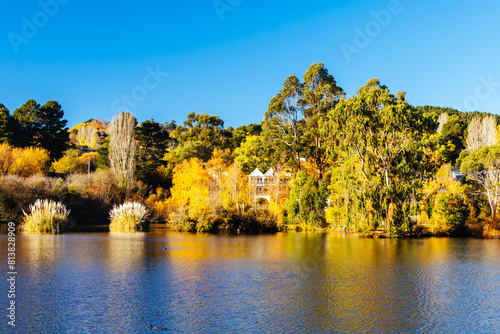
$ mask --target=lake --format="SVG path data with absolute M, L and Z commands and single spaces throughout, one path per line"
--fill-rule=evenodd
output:
M 75 233 L 60 235 L 25 235 L 17 233 L 17 304 L 16 333 L 149 333 L 151 324 L 175 333 L 218 333 L 222 332 L 263 333 L 319 333 L 323 332 L 354 333 L 441 333 L 500 332 L 500 240 L 430 238 L 426 239 L 365 239 L 333 234 L 307 233 L 281 233 L 270 235 L 245 236 L 186 234 L 156 228 L 147 233 Z M 2 333 L 7 327 L 6 313 L 8 284 L 2 279 Z M 5 255 L 0 266 L 3 278 L 7 276 L 7 263 Z M 4 255 L 7 245 L 6 235 L 2 235 L 0 246 Z

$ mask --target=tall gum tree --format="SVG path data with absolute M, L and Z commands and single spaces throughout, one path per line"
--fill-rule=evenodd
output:
M 338 86 L 333 76 L 329 74 L 323 63 L 313 63 L 304 75 L 302 107 L 305 123 L 304 135 L 306 138 L 306 157 L 315 168 L 317 173 L 317 178 L 322 179 L 326 168 L 327 156 L 326 152 L 327 144 L 327 140 L 324 131 L 324 126 L 327 122 L 328 111 L 334 108 L 341 97 L 345 94 L 342 88 Z
M 300 172 L 301 167 L 300 158 L 301 160 L 302 146 L 301 140 L 303 133 L 303 128 L 301 122 L 302 117 L 303 97 L 302 85 L 299 79 L 294 75 L 290 75 L 285 81 L 282 90 L 275 96 L 271 100 L 263 122 L 263 134 L 267 142 L 281 148 L 276 151 L 281 155 L 281 159 L 293 158 L 296 166 Z
M 380 189 L 375 193 L 379 199 L 384 219 L 387 221 L 391 206 L 398 202 L 398 207 L 407 196 L 408 186 L 411 180 L 405 180 L 404 174 L 399 170 L 405 151 L 410 149 L 419 137 L 419 130 L 422 126 L 422 116 L 405 100 L 405 94 L 401 92 L 395 95 L 391 94 L 386 86 L 381 85 L 378 79 L 371 79 L 364 87 L 360 88 L 356 96 L 341 99 L 335 108 L 329 112 L 329 130 L 330 140 L 336 144 L 336 149 L 344 152 L 349 156 L 354 156 L 358 161 L 359 166 L 358 170 L 368 185 L 367 189 Z

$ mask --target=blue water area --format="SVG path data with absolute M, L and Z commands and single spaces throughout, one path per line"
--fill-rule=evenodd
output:
M 155 332 L 190 333 L 443 333 L 500 333 L 500 241 L 492 240 L 435 238 L 414 240 L 364 239 L 332 234 L 304 233 L 281 233 L 270 235 L 244 236 L 185 234 L 158 229 L 145 233 L 78 233 L 59 235 L 17 235 L 16 329 L 12 330 L 3 314 L 0 331 L 24 333 L 151 333 Z M 3 311 L 8 305 L 6 280 L 2 279 L 0 290 Z M 1 235 L 0 246 L 4 255 L 7 248 L 7 236 Z M 7 276 L 6 255 L 0 266 L 0 275 Z M 150 330 L 151 324 L 159 330 Z

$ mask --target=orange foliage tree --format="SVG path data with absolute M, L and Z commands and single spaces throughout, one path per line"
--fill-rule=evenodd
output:
M 50 156 L 48 151 L 44 149 L 35 147 L 19 148 L 14 148 L 8 144 L 4 143 L 0 145 L 0 172 L 4 174 L 14 174 L 25 177 L 28 177 L 32 175 L 44 173 L 47 171 L 47 166 L 50 159 Z

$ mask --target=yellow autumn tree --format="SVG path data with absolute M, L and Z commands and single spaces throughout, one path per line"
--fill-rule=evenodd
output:
M 452 168 L 450 164 L 443 164 L 436 173 L 434 177 L 424 182 L 423 187 L 423 192 L 427 195 L 431 195 L 444 190 L 449 192 L 452 194 L 459 194 L 463 193 L 463 188 L 460 182 L 453 179 L 451 175 Z
M 424 195 L 420 203 L 421 211 L 419 217 L 420 222 L 428 225 L 430 230 L 433 234 L 446 235 L 460 235 L 464 233 L 466 227 L 475 221 L 475 210 L 465 193 L 465 188 L 460 182 L 455 180 L 451 174 L 451 165 L 447 164 L 441 166 L 433 178 L 424 182 L 422 191 Z
M 209 194 L 210 203 L 210 207 L 213 216 L 217 216 L 220 212 L 223 206 L 223 199 L 221 183 L 222 179 L 225 174 L 228 167 L 228 164 L 224 158 L 224 153 L 219 149 L 215 149 L 210 160 L 206 163 L 206 171 L 210 179 Z
M 183 162 L 174 169 L 173 180 L 173 186 L 171 189 L 171 199 L 172 203 L 178 210 L 185 209 L 191 219 L 196 220 L 209 214 L 210 198 L 209 200 L 210 193 L 209 189 L 210 183 L 210 179 L 207 171 L 204 167 L 202 160 L 195 158 L 191 159 L 191 160 Z
M 70 130 L 70 137 L 71 141 L 79 146 L 84 147 L 88 147 L 92 149 L 96 149 L 100 147 L 102 139 L 102 135 L 106 132 L 106 123 L 102 120 L 95 120 L 95 119 L 84 123 L 78 124 Z
M 13 153 L 13 148 L 10 144 L 6 143 L 1 143 L 0 146 L 0 173 L 3 174 L 8 174 L 10 171 L 13 164 L 15 160 Z
M 76 160 L 79 155 L 79 151 L 75 149 L 71 149 L 66 151 L 65 150 L 63 157 L 62 157 L 58 160 L 52 163 L 52 167 L 55 172 L 58 173 L 64 174 L 75 173 L 77 168 L 77 164 Z
M 78 171 L 83 173 L 87 171 L 88 171 L 89 165 L 95 165 L 97 162 L 98 157 L 98 153 L 96 152 L 89 152 L 83 154 L 76 159 L 76 160 L 78 167 Z
M 243 214 L 249 205 L 248 188 L 248 176 L 243 171 L 241 165 L 234 163 L 228 167 L 222 175 L 220 182 L 222 204 L 225 209 L 228 210 L 236 209 L 237 213 Z
M 79 150 L 73 149 L 65 151 L 63 157 L 53 163 L 52 166 L 53 170 L 57 173 L 65 174 L 76 173 L 85 173 L 88 169 L 89 164 L 95 164 L 97 160 L 98 156 L 97 152 L 92 152 L 81 154 Z
M 10 173 L 25 177 L 46 172 L 50 158 L 49 152 L 45 149 L 34 147 L 30 147 L 26 148 L 14 148 L 13 153 L 14 161 L 11 167 Z

